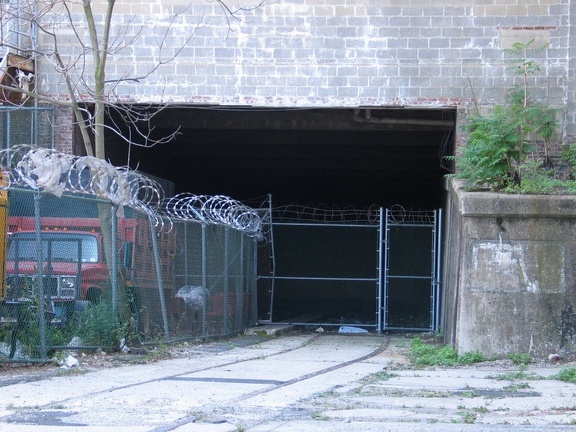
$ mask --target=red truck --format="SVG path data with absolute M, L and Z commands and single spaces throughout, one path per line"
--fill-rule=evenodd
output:
M 96 303 L 110 294 L 110 269 L 105 257 L 99 218 L 41 217 L 41 223 L 43 288 L 45 296 L 50 298 L 57 318 L 65 319 L 71 311 L 84 309 L 91 303 Z M 120 285 L 119 289 L 129 288 L 133 313 L 139 317 L 145 315 L 147 322 L 159 307 L 158 287 L 153 249 L 150 240 L 150 227 L 147 217 L 132 217 L 118 220 L 117 243 Z M 6 255 L 5 274 L 6 283 L 3 298 L 8 299 L 34 298 L 33 290 L 38 277 L 37 250 L 35 218 L 28 216 L 9 216 L 8 221 L 8 247 Z M 162 278 L 166 286 L 166 294 L 173 297 L 173 266 L 174 234 L 161 232 L 157 235 Z

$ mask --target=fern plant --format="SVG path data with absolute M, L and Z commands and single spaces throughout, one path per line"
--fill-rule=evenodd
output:
M 540 70 L 536 63 L 527 59 L 527 52 L 531 47 L 532 41 L 526 44 L 517 43 L 510 49 L 505 51 L 521 59 L 513 68 L 523 79 L 522 85 L 513 86 L 507 93 L 504 105 L 496 106 L 489 115 L 478 114 L 471 117 L 465 127 L 469 135 L 467 144 L 456 165 L 459 177 L 468 178 L 467 187 L 486 187 L 493 190 L 507 189 L 513 186 L 520 186 L 522 175 L 520 168 L 527 154 L 536 150 L 536 143 L 542 143 L 544 147 L 545 159 L 544 167 L 550 164 L 548 153 L 549 142 L 558 130 L 558 122 L 556 118 L 557 110 L 538 102 L 531 100 L 528 85 L 528 76 L 534 74 Z

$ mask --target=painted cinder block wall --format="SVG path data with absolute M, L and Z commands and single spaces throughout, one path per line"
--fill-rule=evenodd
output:
M 264 107 L 350 107 L 409 106 L 430 107 L 451 106 L 459 108 L 459 126 L 469 110 L 501 103 L 507 88 L 519 80 L 508 67 L 503 49 L 515 42 L 535 39 L 537 44 L 550 44 L 536 55 L 543 70 L 533 81 L 539 96 L 562 109 L 562 142 L 576 134 L 576 82 L 575 4 L 570 0 L 280 0 L 239 15 L 242 20 L 228 23 L 217 4 L 203 0 L 157 0 L 145 2 L 137 0 L 118 0 L 114 21 L 125 30 L 125 40 L 136 37 L 109 59 L 108 79 L 113 80 L 127 76 L 140 77 L 137 81 L 120 81 L 114 93 L 120 99 L 137 103 L 161 102 L 199 105 L 207 104 Z M 40 62 L 38 78 L 41 92 L 66 98 L 62 80 L 51 64 Z M 78 42 L 70 42 L 70 32 L 64 31 L 59 41 L 61 49 L 78 50 Z M 86 36 L 81 14 L 73 16 L 80 34 Z M 69 113 L 59 110 L 62 126 L 69 122 Z M 177 57 L 156 69 L 159 60 L 169 60 L 183 46 Z M 258 0 L 241 0 L 242 7 L 254 6 Z M 173 27 L 164 40 L 167 25 L 175 15 Z M 91 2 L 97 13 L 103 10 L 103 3 Z M 49 39 L 40 33 L 39 44 L 46 45 Z M 457 138 L 460 143 L 465 139 L 459 129 Z M 61 132 L 59 140 L 69 135 Z

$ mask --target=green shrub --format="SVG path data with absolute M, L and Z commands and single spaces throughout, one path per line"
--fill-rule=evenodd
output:
M 78 334 L 84 346 L 95 346 L 104 349 L 108 349 L 116 347 L 120 339 L 126 335 L 127 331 L 127 325 L 121 325 L 117 316 L 114 315 L 110 304 L 106 302 L 100 302 L 99 304 L 89 307 L 85 313 L 80 319 L 78 326 Z
M 551 377 L 553 378 L 562 381 L 570 383 L 575 383 L 576 385 L 576 368 L 565 368 L 556 374 Z
M 507 356 L 508 360 L 509 359 L 516 365 L 526 365 L 530 364 L 533 360 L 532 356 L 530 354 L 524 353 L 512 353 Z
M 410 353 L 411 362 L 417 366 L 453 366 L 461 364 L 472 364 L 486 360 L 481 353 L 475 352 L 467 353 L 459 357 L 457 353 L 450 345 L 443 345 L 427 344 L 420 338 L 415 338 L 411 340 Z
M 504 190 L 525 193 L 520 188 L 526 174 L 525 163 L 528 155 L 536 150 L 536 143 L 543 145 L 545 155 L 538 172 L 544 171 L 552 165 L 548 152 L 549 142 L 556 133 L 558 128 L 557 114 L 558 110 L 531 99 L 528 89 L 528 76 L 534 74 L 541 69 L 534 61 L 527 59 L 527 51 L 533 49 L 531 41 L 526 44 L 517 43 L 505 51 L 516 58 L 516 63 L 513 67 L 518 75 L 523 78 L 523 85 L 514 86 L 508 90 L 504 105 L 497 106 L 488 114 L 478 114 L 470 117 L 465 128 L 469 134 L 467 144 L 456 164 L 457 176 L 467 179 L 467 186 L 472 188 L 485 187 L 494 190 Z M 548 173 L 544 172 L 544 176 L 532 177 L 532 182 L 528 186 L 529 193 L 557 193 L 559 186 L 554 182 L 546 181 Z

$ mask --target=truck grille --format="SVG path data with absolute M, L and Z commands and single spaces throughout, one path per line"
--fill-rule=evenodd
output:
M 21 275 L 9 275 L 6 279 L 6 289 L 5 294 L 6 298 L 33 298 L 37 297 L 38 287 L 37 280 L 37 276 Z M 50 276 L 52 277 L 43 276 L 43 288 L 45 296 L 49 296 L 52 298 L 76 298 L 75 280 L 75 276 Z

